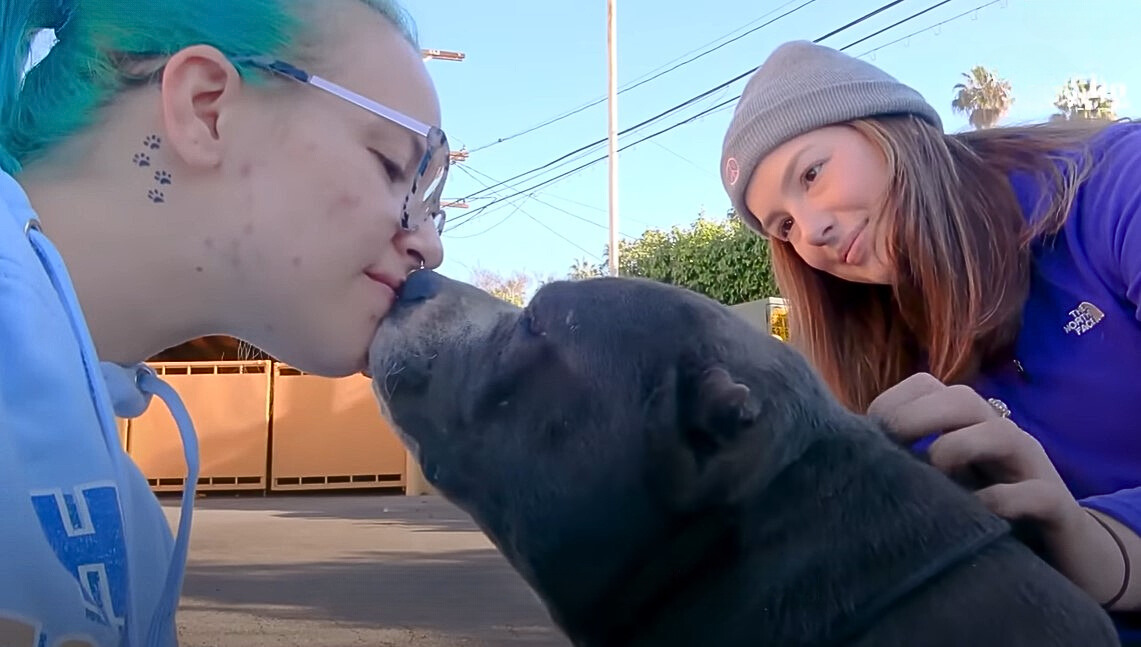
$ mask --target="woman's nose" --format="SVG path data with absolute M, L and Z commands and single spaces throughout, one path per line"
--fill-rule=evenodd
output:
M 834 242 L 836 229 L 835 224 L 835 218 L 827 212 L 805 209 L 796 219 L 803 233 L 805 243 L 815 246 L 828 246 Z
M 433 226 L 429 224 L 418 228 L 415 232 L 404 232 L 402 252 L 420 261 L 423 268 L 430 269 L 437 269 L 443 263 L 443 247 L 440 235 Z

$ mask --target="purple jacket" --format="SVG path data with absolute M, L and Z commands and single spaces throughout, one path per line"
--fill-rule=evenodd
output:
M 1019 367 L 1013 360 L 990 371 L 972 385 L 982 396 L 998 398 L 1010 408 L 1012 420 L 1038 440 L 1081 505 L 1106 513 L 1141 535 L 1141 124 L 1116 124 L 1097 138 L 1094 150 L 1098 164 L 1079 192 L 1068 220 L 1057 236 L 1034 245 L 1031 289 L 1023 314 L 1023 326 L 1014 351 Z M 1011 180 L 1021 205 L 1031 220 L 1039 216 L 1034 210 L 1041 195 L 1040 187 L 1021 176 Z

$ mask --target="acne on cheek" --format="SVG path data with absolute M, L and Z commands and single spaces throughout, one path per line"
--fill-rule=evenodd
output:
M 344 192 L 339 195 L 330 207 L 329 212 L 330 215 L 336 215 L 340 213 L 349 212 L 358 208 L 362 202 L 361 195 L 348 192 Z

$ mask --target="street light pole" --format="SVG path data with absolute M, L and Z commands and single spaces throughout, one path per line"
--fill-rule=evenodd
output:
M 608 87 L 609 122 L 608 126 L 609 190 L 609 268 L 610 276 L 617 276 L 619 252 L 618 245 L 618 166 L 617 105 L 616 4 L 617 0 L 607 0 L 607 35 L 609 79 Z

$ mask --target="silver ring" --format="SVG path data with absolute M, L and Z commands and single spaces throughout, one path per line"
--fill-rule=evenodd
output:
M 33 230 L 43 233 L 42 226 L 40 222 L 37 218 L 31 218 L 27 220 L 24 226 L 24 231 L 25 237 Z
M 1009 418 L 1011 414 L 1011 411 L 1005 403 L 996 398 L 988 398 L 987 401 L 1001 418 Z

